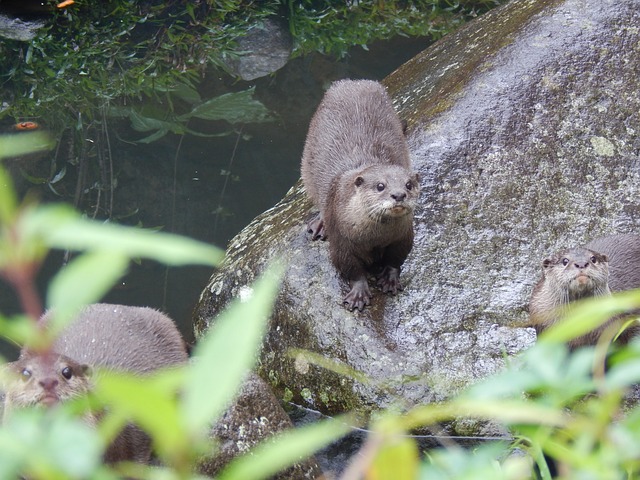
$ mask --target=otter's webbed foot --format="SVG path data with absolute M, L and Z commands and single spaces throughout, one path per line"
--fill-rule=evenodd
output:
M 350 311 L 353 311 L 356 307 L 359 311 L 363 311 L 365 306 L 370 305 L 372 295 L 369 289 L 366 278 L 353 281 L 351 283 L 351 289 L 345 297 L 343 302 Z
M 320 212 L 312 220 L 308 222 L 307 227 L 307 232 L 312 234 L 312 240 L 314 241 L 319 239 L 324 241 L 327 238 L 324 226 L 324 221 Z
M 395 296 L 399 291 L 404 290 L 399 280 L 400 269 L 388 266 L 385 266 L 383 270 L 377 277 L 377 284 L 383 293 L 390 293 Z

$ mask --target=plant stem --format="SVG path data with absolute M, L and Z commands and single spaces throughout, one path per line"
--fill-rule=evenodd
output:
M 39 319 L 43 312 L 42 305 L 39 295 L 35 286 L 35 275 L 38 269 L 38 265 L 34 263 L 17 266 L 9 267 L 2 272 L 2 276 L 11 284 L 18 295 L 23 312 L 35 322 Z

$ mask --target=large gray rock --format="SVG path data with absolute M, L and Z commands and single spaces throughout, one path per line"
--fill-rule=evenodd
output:
M 283 394 L 328 413 L 353 409 L 366 411 L 399 403 L 402 407 L 448 399 L 466 386 L 500 369 L 508 358 L 526 349 L 536 340 L 533 330 L 525 327 L 528 297 L 540 274 L 541 258 L 563 245 L 579 244 L 602 234 L 633 231 L 639 214 L 640 90 L 640 18 L 636 0 L 514 0 L 449 35 L 385 79 L 399 113 L 409 124 L 408 134 L 415 167 L 421 175 L 422 195 L 416 218 L 416 243 L 401 276 L 406 290 L 395 298 L 376 293 L 372 306 L 363 313 L 350 313 L 340 306 L 346 286 L 328 260 L 326 243 L 308 241 L 304 225 L 313 211 L 300 186 L 295 186 L 277 206 L 258 217 L 230 243 L 225 265 L 213 274 L 196 311 L 197 329 L 200 334 L 230 298 L 237 296 L 276 256 L 290 261 L 261 356 L 260 373 Z M 302 354 L 290 354 L 290 348 L 306 349 L 362 372 L 370 382 L 335 373 L 310 364 Z M 463 421 L 453 423 L 451 431 L 460 434 L 484 434 Z

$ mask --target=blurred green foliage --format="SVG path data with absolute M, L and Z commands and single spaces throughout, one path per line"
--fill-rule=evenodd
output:
M 503 0 L 463 0 L 459 1 L 439 0 L 385 0 L 340 2 L 327 0 L 287 0 L 288 18 L 291 32 L 294 38 L 295 48 L 294 54 L 299 55 L 314 51 L 341 57 L 347 54 L 348 49 L 354 46 L 366 47 L 372 41 L 388 39 L 398 35 L 437 39 L 469 20 L 505 1 Z
M 513 480 L 526 479 L 632 479 L 640 476 L 640 407 L 637 402 L 640 377 L 640 340 L 612 350 L 606 341 L 570 352 L 563 342 L 607 321 L 611 316 L 640 308 L 640 291 L 630 291 L 607 298 L 590 299 L 575 305 L 565 320 L 541 335 L 537 344 L 509 364 L 501 373 L 478 382 L 449 401 L 418 406 L 406 412 L 382 411 L 370 421 L 368 437 L 359 454 L 352 459 L 342 479 L 408 480 L 425 479 Z M 88 428 L 79 418 L 86 404 L 74 401 L 52 411 L 25 410 L 12 415 L 0 428 L 0 478 L 16 478 L 19 473 L 33 479 L 115 478 L 176 479 L 199 478 L 194 469 L 201 456 L 216 453 L 208 435 L 210 424 L 218 419 L 242 382 L 243 374 L 253 366 L 283 272 L 282 266 L 275 265 L 254 284 L 249 301 L 235 303 L 222 313 L 194 350 L 195 361 L 182 369 L 158 373 L 143 379 L 113 374 L 100 376 L 90 405 L 109 407 L 103 424 L 96 430 Z M 64 313 L 57 321 L 68 321 L 79 305 L 98 301 L 125 271 L 131 258 L 143 256 L 170 264 L 197 262 L 213 266 L 220 261 L 219 249 L 182 237 L 86 220 L 67 206 L 42 206 L 17 200 L 8 176 L 0 166 L 0 274 L 16 291 L 27 315 L 8 317 L 0 314 L 0 333 L 21 344 L 43 334 L 34 324 L 41 308 L 30 294 L 38 267 L 51 248 L 65 248 L 80 252 L 50 283 L 46 303 Z M 233 461 L 219 477 L 226 479 L 267 478 L 348 432 L 349 422 L 329 420 L 288 432 Z M 406 434 L 417 428 L 438 427 L 441 423 L 461 418 L 492 422 L 504 428 L 504 439 L 464 449 L 453 439 L 446 439 L 444 447 L 420 453 L 414 438 Z M 105 444 L 126 421 L 135 421 L 150 434 L 162 467 L 135 465 L 103 466 L 100 460 Z M 42 148 L 48 140 L 36 133 L 0 138 L 0 152 L 23 150 L 22 142 L 29 137 Z M 307 362 L 324 364 L 313 355 L 307 355 Z
M 279 286 L 283 266 L 276 263 L 253 285 L 251 297 L 237 302 L 220 314 L 210 332 L 200 340 L 193 352 L 193 362 L 183 368 L 156 372 L 146 378 L 105 371 L 94 377 L 95 387 L 88 403 L 82 399 L 64 404 L 50 410 L 24 409 L 14 413 L 0 426 L 0 478 L 61 479 L 112 479 L 125 477 L 177 479 L 198 478 L 196 467 L 202 457 L 215 455 L 216 449 L 209 436 L 211 426 L 224 412 L 240 387 L 247 372 L 252 369 Z M 175 235 L 87 220 L 66 205 L 41 205 L 17 200 L 11 180 L 0 164 L 0 275 L 15 291 L 26 314 L 10 317 L 0 314 L 0 334 L 20 344 L 42 345 L 71 320 L 79 307 L 99 301 L 125 272 L 131 259 L 142 256 L 171 265 L 195 263 L 214 267 L 221 261 L 222 252 L 213 246 Z M 223 476 L 232 479 L 245 479 L 244 472 L 259 472 L 251 478 L 265 478 L 269 473 L 285 467 L 344 434 L 348 426 L 335 422 L 326 422 L 298 432 L 298 441 L 285 436 L 280 447 L 277 441 L 268 447 L 267 454 L 238 459 Z M 163 467 L 139 465 L 102 465 L 101 457 L 106 445 L 125 424 L 131 421 L 139 425 L 151 436 L 154 449 Z M 45 332 L 36 326 L 43 305 L 34 293 L 35 276 L 48 251 L 55 248 L 73 250 L 77 255 L 50 281 L 45 305 L 56 310 L 55 323 Z M 21 151 L 24 140 L 47 143 L 41 132 L 0 137 L 0 162 L 4 152 Z M 99 429 L 89 428 L 81 419 L 82 412 L 90 406 L 104 412 Z M 275 464 L 273 451 L 278 451 Z M 0 381 L 4 372 L 0 367 Z

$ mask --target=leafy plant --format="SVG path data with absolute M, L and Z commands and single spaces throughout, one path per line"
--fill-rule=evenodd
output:
M 216 454 L 208 436 L 210 427 L 224 411 L 253 365 L 266 325 L 267 318 L 278 289 L 282 266 L 275 265 L 253 286 L 251 298 L 235 304 L 220 316 L 210 334 L 203 337 L 195 349 L 193 363 L 179 370 L 162 371 L 144 378 L 106 372 L 96 378 L 96 386 L 90 400 L 93 408 L 108 407 L 99 429 L 90 429 L 78 417 L 87 406 L 83 401 L 69 402 L 51 411 L 25 409 L 12 414 L 0 429 L 0 477 L 15 478 L 20 474 L 35 479 L 93 478 L 110 479 L 123 477 L 180 479 L 197 478 L 194 467 L 202 456 Z M 0 314 L 0 333 L 21 344 L 44 345 L 65 324 L 82 305 L 98 301 L 125 271 L 131 258 L 142 256 L 173 265 L 191 263 L 216 266 L 222 255 L 217 248 L 183 237 L 87 220 L 65 205 L 19 204 L 6 173 L 0 168 L 0 267 L 0 274 L 15 290 L 22 302 L 26 315 L 10 318 Z M 224 477 L 239 480 L 246 471 L 262 472 L 256 479 L 297 461 L 300 455 L 309 455 L 313 450 L 342 435 L 348 427 L 335 423 L 315 425 L 299 433 L 298 442 L 288 435 L 265 450 L 266 454 L 236 460 Z M 139 465 L 117 465 L 112 468 L 101 464 L 101 456 L 106 444 L 127 421 L 134 421 L 150 434 L 162 468 Z M 56 309 L 55 322 L 46 338 L 36 324 L 42 308 L 34 287 L 35 273 L 51 248 L 63 248 L 81 252 L 50 283 L 47 294 L 47 305 Z M 22 151 L 21 141 L 40 138 L 41 134 L 28 134 L 14 143 L 13 138 L 0 137 L 0 153 Z M 278 452 L 274 463 L 273 452 Z
M 200 136 L 221 136 L 231 134 L 232 130 L 214 134 L 205 134 L 187 128 L 188 121 L 193 118 L 208 120 L 223 120 L 232 124 L 271 122 L 274 118 L 263 104 L 253 98 L 254 88 L 239 92 L 227 93 L 203 102 L 196 90 L 182 88 L 181 96 L 187 93 L 192 104 L 192 110 L 182 115 L 169 114 L 168 119 L 166 112 L 161 113 L 162 117 L 152 116 L 154 112 L 145 116 L 140 109 L 133 107 L 113 107 L 108 111 L 111 117 L 128 117 L 134 130 L 141 132 L 155 131 L 151 135 L 136 141 L 140 143 L 150 143 L 162 137 L 170 132 L 178 134 L 190 134 Z
M 372 425 L 372 430 L 357 460 L 342 480 L 361 478 L 392 478 L 400 480 L 429 479 L 471 479 L 476 480 L 550 478 L 575 479 L 637 478 L 640 473 L 639 439 L 640 404 L 628 403 L 626 397 L 640 381 L 640 338 L 607 357 L 608 342 L 570 352 L 563 342 L 581 335 L 621 312 L 636 311 L 640 304 L 640 291 L 632 291 L 606 298 L 593 299 L 577 304 L 565 321 L 541 335 L 537 344 L 497 375 L 481 381 L 450 401 L 417 407 L 403 414 L 384 411 Z M 405 433 L 419 427 L 432 426 L 457 418 L 470 418 L 501 423 L 510 434 L 500 441 L 489 441 L 476 448 L 463 448 L 446 439 L 447 446 L 427 452 L 423 461 L 419 461 L 414 453 L 417 447 Z
M 427 37 L 438 39 L 470 19 L 502 2 L 498 0 L 444 1 L 438 0 L 383 0 L 368 2 L 338 2 L 311 0 L 286 0 L 290 29 L 295 41 L 294 53 L 298 55 L 314 51 L 341 57 L 347 54 L 348 49 L 353 46 L 360 46 L 366 49 L 368 44 L 376 40 L 388 39 L 398 35 Z

